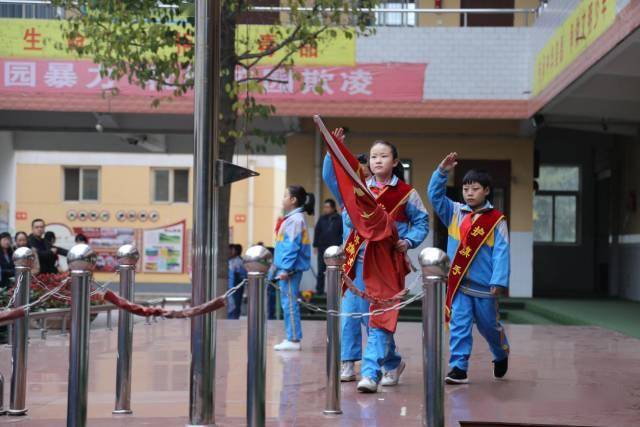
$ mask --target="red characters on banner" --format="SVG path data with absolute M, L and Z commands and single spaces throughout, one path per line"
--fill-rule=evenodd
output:
M 305 58 L 317 58 L 318 56 L 318 52 L 317 45 L 313 45 L 309 43 L 301 47 L 299 51 L 300 57 Z
M 260 52 L 264 52 L 269 50 L 275 47 L 276 45 L 274 37 L 272 34 L 262 34 L 259 38 L 258 45 L 258 49 Z M 273 54 L 269 55 L 272 56 Z
M 188 51 L 190 51 L 193 47 L 193 43 L 192 39 L 188 34 L 184 33 L 179 33 L 177 36 L 176 45 L 177 55 L 184 55 Z
M 84 37 L 79 35 L 80 36 L 78 36 L 74 38 L 69 38 L 67 44 L 68 42 L 68 47 L 71 49 L 76 48 L 80 48 L 84 47 L 85 42 L 85 38 Z
M 32 28 L 25 30 L 25 33 L 23 39 L 27 44 L 22 48 L 25 50 L 32 50 L 39 51 L 43 49 L 42 44 L 42 34 L 37 32 L 36 28 L 32 26 Z

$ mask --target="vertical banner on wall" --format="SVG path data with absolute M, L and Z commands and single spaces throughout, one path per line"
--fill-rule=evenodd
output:
M 184 268 L 186 222 L 184 220 L 178 223 L 154 229 L 147 229 L 143 230 L 143 271 L 146 273 L 172 273 L 179 274 L 184 272 Z

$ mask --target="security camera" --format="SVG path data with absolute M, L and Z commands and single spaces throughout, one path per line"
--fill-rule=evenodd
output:
M 95 128 L 97 132 L 102 133 L 104 130 L 104 128 L 102 124 L 98 123 L 95 126 Z

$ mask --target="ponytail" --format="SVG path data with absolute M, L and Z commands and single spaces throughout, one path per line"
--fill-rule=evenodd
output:
M 394 175 L 399 179 L 403 181 L 405 181 L 404 170 L 404 165 L 403 167 L 402 162 L 399 161 L 397 165 L 393 168 L 392 173 Z
M 308 215 L 312 215 L 313 216 L 315 212 L 315 197 L 313 193 L 307 193 L 306 196 L 306 200 L 304 204 L 304 210 Z
M 288 189 L 290 196 L 296 199 L 296 207 L 302 207 L 304 212 L 310 215 L 314 215 L 315 207 L 315 197 L 313 193 L 307 193 L 303 186 L 297 185 L 290 185 Z

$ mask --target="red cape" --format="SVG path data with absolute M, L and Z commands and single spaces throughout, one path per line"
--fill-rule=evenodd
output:
M 367 242 L 363 264 L 363 277 L 367 293 L 373 297 L 383 299 L 392 298 L 404 289 L 404 278 L 409 272 L 403 253 L 395 250 L 398 234 L 394 219 L 375 199 L 359 174 L 359 163 L 342 142 L 329 133 L 320 118 L 316 116 L 315 120 L 327 145 L 334 167 L 340 193 L 354 228 Z M 396 329 L 399 312 L 394 310 L 383 314 L 370 317 L 369 325 L 393 333 Z M 381 308 L 372 303 L 370 310 Z

